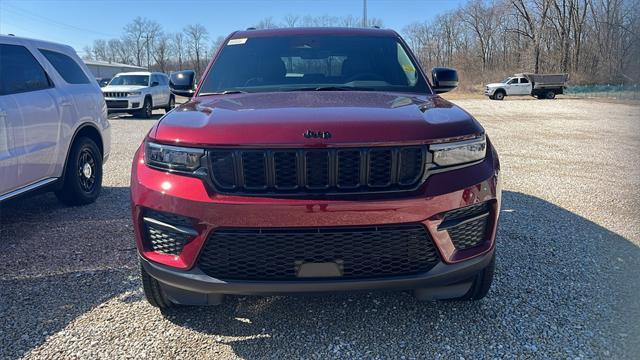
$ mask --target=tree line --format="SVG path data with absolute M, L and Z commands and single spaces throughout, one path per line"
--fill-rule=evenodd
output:
M 604 83 L 631 84 L 640 84 L 640 2 L 633 0 L 471 0 L 460 8 L 437 16 L 431 21 L 409 24 L 403 30 L 404 35 L 425 68 L 442 65 L 458 68 L 467 86 L 476 86 L 517 72 L 568 73 L 573 84 L 600 84 Z
M 133 21 L 124 27 L 122 35 L 118 38 L 94 40 L 92 45 L 84 46 L 83 51 L 83 57 L 87 60 L 95 60 L 143 66 L 153 70 L 165 72 L 187 69 L 193 69 L 200 75 L 215 51 L 224 40 L 225 36 L 219 36 L 212 38 L 206 27 L 201 24 L 192 24 L 177 32 L 165 32 L 160 24 L 152 20 L 137 16 Z M 353 16 L 338 17 L 326 15 L 318 16 L 308 16 L 286 15 L 278 22 L 272 17 L 268 17 L 251 26 L 257 29 L 302 26 L 309 27 L 316 26 L 335 26 L 354 27 L 361 26 L 361 19 Z M 375 17 L 367 20 L 369 26 L 381 26 L 382 22 Z
M 153 70 L 165 72 L 187 69 L 195 69 L 197 73 L 201 73 L 217 45 L 223 41 L 223 37 L 216 38 L 213 43 L 209 43 L 210 37 L 209 33 L 205 26 L 198 24 L 188 25 L 182 31 L 171 33 L 165 32 L 160 24 L 147 18 L 137 17 L 124 27 L 122 36 L 118 38 L 94 40 L 92 45 L 85 46 L 83 50 L 83 57 L 88 60 L 95 60 L 143 66 Z
M 517 72 L 568 72 L 572 83 L 579 84 L 611 83 L 636 84 L 640 83 L 640 2 L 636 0 L 471 0 L 459 8 L 436 16 L 433 20 L 409 24 L 400 31 L 426 70 L 436 66 L 454 67 L 460 71 L 462 87 L 472 88 Z M 213 38 L 205 26 L 194 23 L 175 33 L 165 32 L 160 24 L 152 20 L 138 17 L 124 27 L 121 38 L 95 40 L 91 46 L 85 47 L 84 52 L 87 59 L 133 64 L 164 72 L 189 68 L 200 74 L 224 39 L 223 35 Z M 301 16 L 289 14 L 278 20 L 271 17 L 264 18 L 251 27 L 259 28 L 325 26 L 362 27 L 362 19 L 354 16 Z M 383 26 L 383 20 L 369 17 L 366 26 Z

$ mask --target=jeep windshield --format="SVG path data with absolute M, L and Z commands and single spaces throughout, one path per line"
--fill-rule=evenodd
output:
M 149 86 L 149 75 L 120 75 L 115 77 L 110 81 L 109 85 L 124 85 L 145 86 Z
M 229 40 L 223 47 L 207 75 L 199 91 L 199 96 L 247 92 L 304 91 L 383 91 L 428 94 L 430 91 L 426 82 L 402 44 L 395 37 L 324 35 L 320 36 L 292 35 L 286 36 L 237 38 Z

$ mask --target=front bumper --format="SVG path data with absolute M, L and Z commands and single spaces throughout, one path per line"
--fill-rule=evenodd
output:
M 215 305 L 221 303 L 223 295 L 271 295 L 294 294 L 323 293 L 370 290 L 418 290 L 426 292 L 426 296 L 431 299 L 443 299 L 463 296 L 471 287 L 473 278 L 477 273 L 489 265 L 494 255 L 494 248 L 482 255 L 461 263 L 451 264 L 439 263 L 428 272 L 412 276 L 359 280 L 311 280 L 289 281 L 227 281 L 210 277 L 197 268 L 186 271 L 172 268 L 154 263 L 146 259 L 141 259 L 142 266 L 147 273 L 161 283 L 164 291 L 173 301 L 180 304 L 197 305 Z
M 496 90 L 495 88 L 487 88 L 489 87 L 485 88 L 484 95 L 487 96 L 493 96 Z
M 418 192 L 411 195 L 398 195 L 372 200 L 338 200 L 249 197 L 216 194 L 202 179 L 152 169 L 144 164 L 143 147 L 136 154 L 133 165 L 131 183 L 132 212 L 137 244 L 143 265 L 147 272 L 179 296 L 185 291 L 203 294 L 264 294 L 394 288 L 417 288 L 455 284 L 467 280 L 487 265 L 493 255 L 500 203 L 499 164 L 493 151 L 489 151 L 485 160 L 475 165 L 430 176 Z M 399 225 L 397 224 L 421 224 L 427 231 L 437 249 L 440 260 L 430 271 L 418 275 L 360 280 L 337 279 L 328 281 L 316 279 L 296 281 L 228 281 L 207 276 L 199 267 L 197 259 L 210 235 L 218 229 L 231 228 L 277 228 Z M 143 213 L 145 208 L 192 218 L 197 235 L 186 243 L 178 255 L 146 251 L 143 241 Z M 483 202 L 491 204 L 486 240 L 481 245 L 462 250 L 456 249 L 447 231 L 438 230 L 445 212 Z
M 105 97 L 105 101 L 109 112 L 122 112 L 138 110 L 142 109 L 144 101 L 144 96 L 140 95 L 135 96 L 119 97 Z

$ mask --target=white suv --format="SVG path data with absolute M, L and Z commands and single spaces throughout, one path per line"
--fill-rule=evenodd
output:
M 162 108 L 168 113 L 175 105 L 175 98 L 169 87 L 169 79 L 164 73 L 154 72 L 128 72 L 118 74 L 110 81 L 108 85 L 102 88 L 109 112 L 113 112 L 130 113 L 140 117 L 149 118 L 151 117 L 153 109 Z
M 32 190 L 44 188 L 55 190 L 59 199 L 68 204 L 74 205 L 85 204 L 95 201 L 101 191 L 102 177 L 102 166 L 110 152 L 110 125 L 107 119 L 107 109 L 99 86 L 86 66 L 70 46 L 11 36 L 0 36 L 0 202 Z

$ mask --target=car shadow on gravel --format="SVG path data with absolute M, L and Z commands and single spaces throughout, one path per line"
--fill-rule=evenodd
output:
M 178 308 L 163 313 L 170 323 L 195 331 L 188 336 L 195 341 L 213 341 L 229 345 L 237 355 L 244 358 L 284 357 L 289 358 L 357 358 L 377 356 L 398 357 L 400 353 L 415 358 L 453 357 L 478 358 L 511 357 L 571 358 L 580 357 L 632 358 L 638 351 L 640 304 L 637 297 L 640 293 L 640 249 L 629 240 L 573 213 L 541 199 L 519 193 L 505 192 L 498 242 L 498 260 L 494 285 L 487 298 L 479 302 L 417 302 L 408 292 L 372 292 L 314 296 L 230 297 L 220 307 Z M 161 317 L 160 312 L 153 312 L 142 298 L 131 229 L 125 226 L 129 223 L 128 188 L 105 188 L 105 195 L 88 207 L 67 208 L 53 203 L 55 199 L 48 193 L 3 206 L 0 218 L 0 304 L 0 358 L 16 358 L 45 343 L 50 336 L 65 330 L 69 324 L 103 306 L 148 308 L 141 316 Z M 119 319 L 119 313 L 111 313 L 109 318 L 96 319 L 104 329 L 113 320 L 137 322 L 136 318 Z M 151 328 L 148 335 L 174 341 L 160 329 Z M 105 340 L 111 336 L 99 339 L 91 334 L 79 341 Z M 107 221 L 93 221 L 105 215 Z
M 640 293 L 640 249 L 630 241 L 586 219 L 542 199 L 515 192 L 505 192 L 498 241 L 498 260 L 494 284 L 487 298 L 479 302 L 418 302 L 406 292 L 361 293 L 319 296 L 262 297 L 229 297 L 221 307 L 181 308 L 164 311 L 164 316 L 172 322 L 207 335 L 233 338 L 224 342 L 243 358 L 258 358 L 282 356 L 299 357 L 369 357 L 382 352 L 422 357 L 463 355 L 467 357 L 519 356 L 523 354 L 544 357 L 630 357 L 638 351 L 640 308 L 637 297 Z
M 114 220 L 125 219 L 130 221 L 131 216 L 130 209 L 130 191 L 128 187 L 115 187 L 103 186 L 99 198 L 92 204 L 81 206 L 68 206 L 60 202 L 52 192 L 34 194 L 30 194 L 7 201 L 0 204 L 0 223 L 2 227 L 17 223 L 31 222 L 43 225 L 59 221 L 71 222 L 90 219 L 101 220 Z
M 34 194 L 0 204 L 0 323 L 0 359 L 19 357 L 45 342 L 47 337 L 65 328 L 69 323 L 115 296 L 138 288 L 137 260 L 129 207 L 129 189 L 122 187 L 103 187 L 101 195 L 95 203 L 78 207 L 70 207 L 60 203 L 52 193 Z
M 135 291 L 140 284 L 133 269 L 120 268 L 91 271 L 87 270 L 61 273 L 53 275 L 31 276 L 12 278 L 0 277 L 0 318 L 3 324 L 0 328 L 0 359 L 20 358 L 28 352 L 46 342 L 48 337 L 64 330 L 66 326 L 84 314 L 92 311 L 107 301 L 127 291 Z

